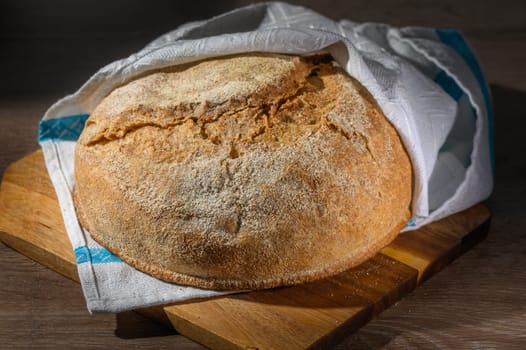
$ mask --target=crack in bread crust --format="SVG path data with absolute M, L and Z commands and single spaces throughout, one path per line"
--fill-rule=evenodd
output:
M 145 127 L 153 127 L 161 129 L 174 129 L 189 121 L 198 126 L 201 131 L 193 136 L 209 140 L 215 144 L 226 144 L 235 149 L 238 142 L 254 142 L 254 139 L 268 132 L 273 126 L 281 123 L 304 124 L 312 125 L 313 130 L 319 128 L 319 123 L 324 123 L 347 138 L 355 138 L 358 134 L 364 143 L 368 138 L 354 128 L 346 129 L 332 121 L 326 111 L 334 109 L 335 99 L 322 101 L 321 105 L 312 100 L 319 97 L 317 93 L 324 88 L 324 83 L 319 74 L 334 74 L 335 69 L 327 59 L 319 59 L 326 56 L 315 56 L 305 60 L 301 60 L 295 64 L 301 66 L 302 75 L 295 74 L 296 81 L 291 85 L 293 89 L 276 93 L 270 102 L 262 102 L 257 105 L 247 103 L 254 98 L 250 95 L 243 100 L 236 101 L 230 100 L 214 105 L 207 101 L 200 103 L 181 103 L 161 108 L 153 108 L 140 103 L 132 105 L 111 119 L 115 120 L 108 125 L 108 118 L 102 118 L 102 125 L 87 139 L 83 138 L 80 142 L 88 146 L 103 144 L 125 138 L 129 134 Z M 250 119 L 258 122 L 249 135 L 242 138 L 240 134 L 234 135 L 229 139 L 223 140 L 219 132 L 211 133 L 209 129 L 210 124 L 241 116 L 245 119 Z M 307 118 L 301 113 L 296 115 L 304 118 L 292 118 L 288 115 L 300 109 L 304 109 L 304 104 L 310 109 L 312 114 Z M 99 116 L 96 111 L 85 126 L 92 129 L 98 122 Z

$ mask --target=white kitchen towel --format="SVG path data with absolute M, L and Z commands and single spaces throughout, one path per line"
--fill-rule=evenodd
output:
M 92 312 L 115 312 L 188 299 L 216 295 L 221 292 L 192 288 L 163 282 L 134 269 L 94 242 L 78 222 L 72 201 L 73 179 L 73 157 L 75 142 L 92 110 L 114 88 L 147 71 L 210 57 L 246 52 L 273 52 L 289 54 L 306 54 L 322 51 L 329 52 L 347 72 L 368 89 L 399 133 L 411 158 L 414 172 L 413 216 L 404 230 L 413 229 L 471 206 L 489 196 L 493 185 L 492 162 L 492 113 L 489 92 L 476 58 L 459 31 L 416 27 L 397 28 L 377 23 L 357 23 L 347 20 L 336 22 L 305 8 L 278 2 L 273 2 L 244 7 L 208 20 L 189 23 L 156 39 L 139 52 L 101 68 L 76 92 L 56 102 L 45 114 L 40 124 L 39 141 L 44 153 L 47 169 L 57 193 L 66 228 L 76 255 L 78 270 L 88 308 Z

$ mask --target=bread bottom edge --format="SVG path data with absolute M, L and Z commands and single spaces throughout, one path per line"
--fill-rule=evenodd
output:
M 376 242 L 372 246 L 364 247 L 357 253 L 353 254 L 350 258 L 339 260 L 332 264 L 315 269 L 306 270 L 289 276 L 277 276 L 272 278 L 252 280 L 224 279 L 209 277 L 203 277 L 185 274 L 173 271 L 168 271 L 155 265 L 144 262 L 128 256 L 120 251 L 113 248 L 101 240 L 97 233 L 89 229 L 83 219 L 79 216 L 81 225 L 86 228 L 92 238 L 103 247 L 137 270 L 148 274 L 155 278 L 171 283 L 183 285 L 198 288 L 225 291 L 257 290 L 285 286 L 290 286 L 314 281 L 335 275 L 358 265 L 371 258 L 396 238 L 408 220 L 404 220 L 386 235 Z

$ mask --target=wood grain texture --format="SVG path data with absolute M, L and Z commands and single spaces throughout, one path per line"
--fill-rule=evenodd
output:
M 84 298 L 78 284 L 8 248 L 0 243 L 0 256 L 2 264 L 0 275 L 1 286 L 0 291 L 3 297 L 0 309 L 2 317 L 0 321 L 1 327 L 0 333 L 1 349 L 47 349 L 51 350 L 67 348 L 82 349 L 128 349 L 132 348 L 149 349 L 203 349 L 200 345 L 180 335 L 174 335 L 173 331 L 157 324 L 133 312 L 118 314 L 101 314 L 89 315 L 86 308 Z
M 380 254 L 358 267 L 324 280 L 288 288 L 282 288 L 241 294 L 215 299 L 179 304 L 164 308 L 177 330 L 212 348 L 246 348 L 277 349 L 285 347 L 292 349 L 301 349 L 311 346 L 332 345 L 341 338 L 342 332 L 346 333 L 359 327 L 372 317 L 410 291 L 416 286 L 416 270 Z
M 433 274 L 461 253 L 462 240 L 467 236 L 479 240 L 488 229 L 483 224 L 489 220 L 489 211 L 481 204 L 466 211 L 429 225 L 425 228 L 400 236 L 379 254 L 357 267 L 326 279 L 289 288 L 279 288 L 210 299 L 179 303 L 164 307 L 151 308 L 139 311 L 165 324 L 168 319 L 178 332 L 212 348 L 253 348 L 270 349 L 330 346 L 350 332 L 354 331 L 414 289 L 418 282 Z M 62 220 L 56 196 L 46 171 L 42 151 L 37 151 L 10 165 L 4 175 L 0 188 L 0 239 L 9 246 L 38 262 L 74 280 L 78 280 L 74 258 Z
M 526 319 L 526 218 L 524 211 L 526 207 L 526 143 L 521 142 L 525 129 L 526 101 L 526 2 L 518 0 L 483 2 L 470 0 L 461 2 L 448 0 L 391 2 L 386 0 L 337 2 L 293 1 L 313 7 L 330 17 L 380 21 L 401 25 L 415 24 L 439 27 L 454 27 L 462 30 L 479 57 L 491 87 L 495 110 L 496 178 L 495 190 L 489 201 L 493 216 L 489 237 L 354 334 L 344 339 L 336 348 L 343 349 L 525 349 Z M 124 57 L 139 49 L 154 37 L 188 20 L 208 17 L 247 2 L 239 1 L 214 2 L 213 8 L 206 2 L 138 1 L 125 2 L 131 10 L 101 13 L 99 4 L 93 1 L 74 5 L 64 1 L 37 5 L 33 2 L 8 0 L 1 3 L 0 40 L 2 45 L 0 91 L 0 174 L 12 162 L 37 149 L 36 136 L 39 120 L 47 108 L 59 98 L 74 91 L 98 68 L 117 58 Z M 134 313 L 111 315 L 88 315 L 81 292 L 77 284 L 0 244 L 0 348 L 15 349 L 40 348 L 111 349 L 199 349 L 203 347 Z
M 418 271 L 418 282 L 419 284 L 434 274 L 448 264 L 457 256 L 471 247 L 481 239 L 484 238 L 488 228 L 489 222 L 479 228 L 481 217 L 489 218 L 490 214 L 489 209 L 484 206 L 475 206 L 463 212 L 462 215 L 453 215 L 426 226 L 416 231 L 407 232 L 399 237 L 388 246 L 381 250 L 382 254 L 389 256 L 394 259 L 414 268 Z M 465 232 L 471 232 L 476 229 L 481 230 L 480 234 L 466 235 Z
M 15 162 L 4 175 L 0 190 L 0 239 L 6 244 L 13 247 L 26 256 L 30 256 L 35 260 L 74 280 L 78 280 L 75 263 L 75 258 L 62 221 L 56 221 L 57 217 L 61 217 L 61 213 L 53 187 L 49 179 L 41 176 L 41 169 L 43 158 L 42 151 L 37 151 L 19 161 Z M 19 220 L 22 218 L 39 218 L 36 220 Z M 38 205 L 27 205 L 27 203 L 38 203 Z

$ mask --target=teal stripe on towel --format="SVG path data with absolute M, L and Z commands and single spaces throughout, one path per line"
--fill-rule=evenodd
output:
M 109 251 L 103 248 L 89 248 L 86 246 L 78 246 L 74 251 L 76 259 L 76 263 L 79 264 L 86 263 L 90 262 L 94 264 L 107 263 L 114 263 L 123 262 L 120 258 L 114 255 Z
M 463 90 L 460 87 L 452 78 L 447 75 L 445 71 L 441 70 L 435 77 L 434 80 L 437 84 L 441 86 L 443 90 L 447 93 L 457 102 L 464 94 Z
M 38 142 L 51 140 L 58 141 L 76 141 L 79 137 L 89 116 L 89 114 L 81 114 L 77 115 L 74 115 L 51 119 L 41 120 L 39 124 Z
M 488 121 L 490 152 L 491 162 L 493 173 L 495 173 L 494 139 L 494 129 L 493 112 L 489 90 L 481 68 L 474 54 L 469 46 L 462 36 L 457 30 L 451 29 L 437 29 L 436 32 L 442 42 L 455 50 L 464 60 L 469 67 L 479 84 L 479 86 L 484 97 L 486 107 L 488 115 Z

